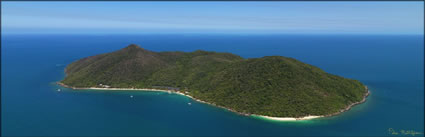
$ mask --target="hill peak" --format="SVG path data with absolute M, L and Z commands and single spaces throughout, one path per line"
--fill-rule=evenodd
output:
M 140 45 L 133 44 L 131 44 L 124 48 L 125 49 L 144 49 L 139 46 Z

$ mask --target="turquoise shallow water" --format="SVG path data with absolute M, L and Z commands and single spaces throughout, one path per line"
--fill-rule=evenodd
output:
M 404 130 L 413 130 L 424 133 L 424 91 L 423 36 L 333 35 L 218 35 L 194 34 L 192 35 L 10 35 L 2 36 L 2 70 L 1 75 L 2 135 L 8 136 L 19 135 L 57 136 L 62 135 L 74 136 L 109 135 L 123 136 L 138 135 L 278 135 L 322 135 L 326 136 L 345 135 L 390 135 L 387 129 Z M 337 116 L 299 122 L 279 122 L 237 115 L 229 111 L 194 101 L 184 96 L 158 92 L 71 90 L 55 85 L 54 82 L 61 80 L 64 76 L 63 70 L 66 65 L 79 58 L 117 50 L 131 43 L 140 44 L 143 48 L 155 51 L 193 51 L 197 49 L 221 52 L 231 52 L 246 58 L 259 57 L 270 55 L 288 56 L 319 67 L 330 73 L 359 80 L 370 87 L 371 93 L 365 104 L 358 105 L 349 111 Z M 59 87 L 62 92 L 56 92 Z

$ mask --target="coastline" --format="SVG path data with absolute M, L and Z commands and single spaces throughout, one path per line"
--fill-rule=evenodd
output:
M 346 108 L 334 113 L 326 115 L 321 115 L 317 116 L 311 115 L 303 117 L 298 118 L 290 117 L 273 117 L 261 115 L 258 115 L 252 114 L 256 117 L 258 117 L 270 120 L 281 121 L 293 121 L 304 120 L 308 120 L 325 117 L 329 117 L 334 116 L 340 114 L 349 110 L 356 105 L 361 104 L 365 102 L 367 97 L 370 95 L 370 92 L 367 86 L 365 86 L 365 88 L 367 92 L 363 95 L 363 99 L 361 101 L 357 102 L 355 102 L 347 106 Z
M 184 93 L 184 92 L 176 90 L 170 90 L 156 89 L 150 88 L 152 89 L 146 88 L 101 88 L 97 87 L 79 88 L 66 85 L 60 82 L 57 82 L 57 84 L 66 88 L 69 88 L 77 90 L 83 89 L 96 90 L 125 90 L 146 91 L 151 91 L 164 92 L 173 93 L 185 96 L 190 98 L 196 101 L 207 104 L 212 105 L 216 107 L 222 108 L 238 114 L 246 116 L 250 116 L 262 118 L 270 120 L 279 121 L 290 121 L 309 120 L 324 117 L 328 117 L 337 115 L 341 113 L 345 112 L 349 110 L 354 106 L 365 102 L 368 95 L 369 96 L 370 95 L 370 91 L 369 91 L 367 86 L 365 86 L 366 92 L 361 101 L 357 102 L 355 102 L 347 106 L 346 108 L 334 113 L 326 115 L 320 115 L 318 116 L 312 115 L 301 117 L 274 117 L 262 115 L 252 114 L 243 113 L 236 111 L 232 109 L 217 105 L 213 103 L 206 102 Z

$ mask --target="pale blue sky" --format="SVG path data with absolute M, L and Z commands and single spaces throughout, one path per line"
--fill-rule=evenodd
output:
M 179 33 L 183 32 L 222 33 L 262 33 L 323 34 L 333 33 L 354 34 L 423 34 L 424 25 L 423 2 L 307 2 L 302 2 L 2 2 L 2 33 L 9 33 Z

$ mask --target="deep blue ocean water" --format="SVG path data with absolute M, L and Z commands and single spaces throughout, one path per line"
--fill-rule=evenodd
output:
M 7 136 L 21 135 L 56 136 L 62 135 L 73 136 L 110 135 L 114 136 L 151 135 L 267 135 L 323 135 L 327 136 L 342 135 L 390 135 L 387 129 L 402 130 L 412 130 L 423 133 L 424 129 L 424 41 L 423 36 L 407 35 L 239 35 L 205 34 L 109 35 L 29 35 L 3 35 L 1 45 L 1 109 L 2 113 L 1 122 L 2 135 Z M 53 84 L 63 78 L 66 65 L 81 58 L 120 49 L 132 43 L 139 44 L 143 48 L 154 51 L 193 51 L 198 49 L 221 52 L 229 52 L 248 58 L 276 55 L 292 57 L 304 62 L 317 66 L 330 73 L 359 80 L 370 88 L 371 94 L 364 104 L 358 105 L 349 111 L 337 116 L 299 122 L 277 122 L 238 115 L 223 109 L 196 102 L 184 96 L 159 92 L 109 91 L 71 90 Z M 56 91 L 60 88 L 61 92 Z

